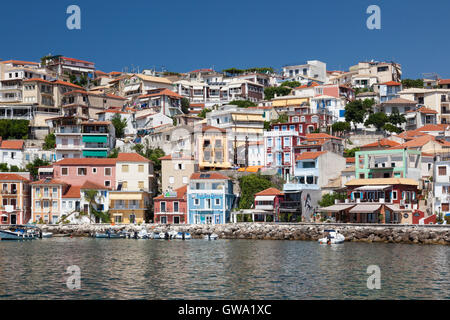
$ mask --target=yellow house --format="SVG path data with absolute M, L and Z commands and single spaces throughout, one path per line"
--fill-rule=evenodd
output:
M 226 131 L 227 130 L 207 125 L 203 125 L 196 130 L 195 131 L 195 150 L 200 170 L 209 169 L 207 170 L 222 169 L 226 169 L 231 167 L 231 165 L 227 148 L 227 140 Z

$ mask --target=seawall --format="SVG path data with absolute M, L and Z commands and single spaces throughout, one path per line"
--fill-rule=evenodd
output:
M 450 225 L 395 225 L 339 224 L 297 223 L 293 224 L 265 223 L 235 223 L 237 224 L 214 225 L 167 225 L 153 224 L 131 225 L 88 224 L 82 225 L 40 225 L 41 230 L 52 232 L 56 235 L 77 236 L 89 236 L 97 232 L 103 232 L 110 228 L 115 230 L 138 231 L 145 228 L 150 232 L 178 231 L 191 233 L 193 238 L 199 238 L 209 233 L 217 233 L 221 239 L 251 239 L 274 240 L 304 240 L 315 241 L 323 236 L 323 230 L 332 228 L 337 230 L 344 235 L 347 241 L 398 243 L 433 244 L 450 245 Z

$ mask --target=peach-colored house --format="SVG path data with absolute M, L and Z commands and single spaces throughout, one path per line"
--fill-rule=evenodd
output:
M 21 175 L 12 173 L 0 173 L 0 224 L 22 224 L 27 223 L 30 218 L 30 191 L 29 180 Z
M 62 208 L 61 205 L 62 196 L 70 186 L 62 181 L 57 179 L 46 178 L 42 180 L 36 181 L 31 183 L 31 222 L 37 222 L 42 221 L 46 223 L 56 223 L 60 217 Z

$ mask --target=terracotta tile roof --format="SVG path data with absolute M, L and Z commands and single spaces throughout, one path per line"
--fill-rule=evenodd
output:
M 144 157 L 137 153 L 119 153 L 117 159 L 116 157 L 117 162 L 150 162 L 150 160 Z
M 10 63 L 24 65 L 39 65 L 39 63 L 26 61 L 14 60 L 8 60 L 6 61 L 0 61 L 0 63 Z
M 211 132 L 222 132 L 222 133 L 226 132 L 226 130 L 221 128 L 216 127 L 208 125 L 202 125 L 202 132 L 210 131 Z
M 213 172 L 214 173 L 193 173 L 190 178 L 192 180 L 205 179 L 224 180 L 230 180 L 230 178 L 222 174 Z
M 448 126 L 449 128 L 450 124 L 428 124 L 413 131 L 422 131 L 420 132 L 429 131 L 444 131 Z
M 180 99 L 184 98 L 182 96 L 168 89 L 165 89 L 157 93 L 148 94 L 137 97 L 139 98 L 143 98 L 159 96 L 168 96 Z
M 175 197 L 165 197 L 164 194 L 158 196 L 153 199 L 156 200 L 160 200 L 175 199 L 179 200 L 180 199 L 184 199 L 187 191 L 187 185 L 185 185 L 179 188 L 174 190 L 177 194 L 177 196 Z
M 88 180 L 83 183 L 83 185 L 79 188 L 82 189 L 90 189 L 101 190 L 105 190 L 110 189 L 102 185 L 96 183 L 89 180 Z
M 191 73 L 206 72 L 212 72 L 215 70 L 209 69 L 205 68 L 207 69 L 197 69 L 189 72 L 187 73 Z
M 72 83 L 60 80 L 54 80 L 56 81 L 52 81 L 51 83 L 67 86 L 80 89 L 83 90 L 84 90 L 83 87 L 77 85 Z
M 408 104 L 418 104 L 415 101 L 402 98 L 395 98 L 388 101 L 381 103 L 384 104 L 397 104 L 401 105 Z
M 84 90 L 72 90 L 74 91 L 67 92 L 62 95 L 66 95 L 78 93 L 83 94 L 88 94 L 88 92 Z
M 54 165 L 101 165 L 99 166 L 106 165 L 104 166 L 110 165 L 114 166 L 116 164 L 117 160 L 116 158 L 66 158 L 54 163 Z
M 360 148 L 379 147 L 392 147 L 400 145 L 400 143 L 387 139 L 382 139 L 373 143 L 367 144 L 360 147 Z
M 94 64 L 93 62 L 86 61 L 73 58 L 65 57 L 61 57 L 61 59 L 71 61 L 83 63 Z
M 42 82 L 48 84 L 52 84 L 52 82 L 39 78 L 29 78 L 31 79 L 27 79 L 22 82 Z
M 390 81 L 389 82 L 381 83 L 381 85 L 396 86 L 401 86 L 402 84 L 400 82 Z
M 440 79 L 438 83 L 440 85 L 450 84 L 450 79 Z
M 19 150 L 23 149 L 24 145 L 24 140 L 2 140 L 1 143 L 0 149 L 10 149 Z
M 261 196 L 268 195 L 266 196 L 275 195 L 283 195 L 285 194 L 281 191 L 275 188 L 271 187 L 271 188 L 266 189 L 257 193 L 255 193 L 255 196 Z
M 304 85 L 296 87 L 293 89 L 298 89 L 311 88 L 316 86 L 320 86 L 321 85 L 314 81 L 309 85 Z
M 29 183 L 32 185 L 65 185 L 67 184 L 63 181 L 58 179 L 41 179 L 41 180 Z
M 65 193 L 62 197 L 63 198 L 72 198 L 79 199 L 81 196 L 81 191 L 80 193 L 81 187 L 79 186 L 73 186 L 71 185 L 67 190 Z
M 438 112 L 432 109 L 424 107 L 422 107 L 417 110 L 418 111 L 421 113 L 428 114 L 438 114 Z
M 28 182 L 29 180 L 20 175 L 11 173 L 0 173 L 0 181 L 8 181 L 6 180 L 13 181 L 23 181 Z
M 122 111 L 118 109 L 111 108 L 100 112 L 97 112 L 97 114 L 108 113 L 114 113 L 125 114 L 129 114 L 126 112 Z
M 355 163 L 355 157 L 346 157 L 348 158 L 344 158 L 346 159 L 346 163 Z
M 326 151 L 319 151 L 315 152 L 305 152 L 300 154 L 296 156 L 296 161 L 303 160 L 310 160 L 315 159 L 320 156 L 328 152 Z
M 425 135 L 423 136 L 417 137 L 397 146 L 395 146 L 388 149 L 396 149 L 411 148 L 415 148 L 424 146 L 426 144 L 431 141 L 434 141 L 435 139 L 433 136 L 429 135 Z

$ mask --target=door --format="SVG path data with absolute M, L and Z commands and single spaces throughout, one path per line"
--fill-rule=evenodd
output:
M 206 217 L 205 215 L 206 224 L 212 224 L 213 219 L 212 215 L 207 215 Z
M 11 224 L 17 224 L 17 218 L 15 214 L 11 214 L 10 218 Z
M 175 216 L 173 222 L 175 224 L 179 224 L 180 222 L 180 217 L 179 216 Z
M 167 224 L 167 216 L 161 216 L 160 220 L 161 222 L 159 223 L 163 224 Z
M 135 218 L 136 218 L 134 214 L 131 214 L 129 217 L 130 223 L 134 224 L 135 222 Z

